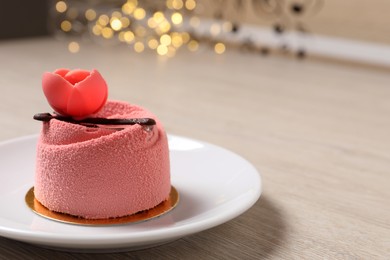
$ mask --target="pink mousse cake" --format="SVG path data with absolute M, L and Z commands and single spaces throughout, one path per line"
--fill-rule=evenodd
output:
M 160 123 L 154 115 L 141 107 L 117 101 L 107 101 L 103 107 L 91 117 L 110 118 L 151 118 L 156 121 L 156 125 L 149 127 L 138 125 L 104 126 L 95 128 L 54 119 L 44 122 L 37 148 L 37 155 L 34 191 L 35 198 L 43 205 L 53 211 L 69 214 L 89 219 L 100 219 L 120 217 L 132 214 L 155 207 L 168 198 L 171 188 L 170 177 L 169 153 L 166 135 Z

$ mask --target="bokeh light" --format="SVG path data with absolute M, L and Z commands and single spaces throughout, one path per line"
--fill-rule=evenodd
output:
M 70 21 L 66 20 L 64 20 L 65 21 L 62 21 L 60 26 L 61 28 L 61 30 L 65 31 L 63 32 L 67 32 L 71 31 L 72 27 L 72 25 Z
M 62 13 L 66 12 L 67 8 L 68 8 L 66 3 L 63 1 L 58 1 L 55 6 L 57 12 Z
M 133 14 L 135 19 L 137 20 L 141 20 L 145 18 L 146 14 L 145 10 L 142 8 L 137 8 L 135 9 Z
M 220 54 L 224 53 L 226 49 L 225 44 L 221 43 L 216 43 L 214 47 L 214 51 L 218 54 Z
M 134 50 L 138 53 L 140 53 L 144 51 L 145 47 L 143 43 L 141 42 L 136 42 L 134 45 Z
M 176 25 L 178 25 L 182 24 L 183 20 L 183 19 L 182 15 L 178 12 L 176 12 L 172 14 L 171 19 L 172 23 Z
M 61 31 L 65 33 L 72 33 L 73 36 L 86 31 L 95 36 L 103 39 L 112 40 L 131 45 L 134 51 L 138 53 L 142 53 L 146 50 L 154 50 L 158 55 L 172 57 L 176 55 L 181 47 L 186 47 L 191 51 L 197 51 L 200 46 L 200 42 L 190 33 L 199 29 L 203 18 L 197 16 L 192 12 L 197 6 L 197 0 L 165 0 L 165 6 L 157 5 L 153 8 L 141 1 L 135 0 L 127 0 L 121 6 L 107 10 L 102 9 L 98 6 L 88 6 L 88 8 L 83 9 L 77 4 L 72 5 L 73 1 L 64 0 L 60 0 L 55 3 L 55 8 L 58 13 L 63 13 L 59 22 Z M 233 26 L 231 22 L 226 21 L 224 22 L 215 22 L 206 27 L 211 37 L 214 37 L 213 43 L 223 33 L 228 33 L 232 31 Z M 221 54 L 226 51 L 225 43 L 219 42 L 215 44 L 210 43 L 215 53 Z M 74 41 L 67 46 L 70 52 L 75 53 L 80 50 L 80 46 L 78 42 Z M 88 24 L 87 30 L 83 30 L 82 26 Z
M 85 12 L 85 18 L 89 21 L 94 21 L 92 20 L 96 19 L 97 15 L 95 10 L 91 9 L 87 9 Z
M 118 31 L 122 29 L 122 23 L 118 18 L 114 17 L 112 19 L 111 17 L 110 24 L 110 25 L 113 30 Z
M 68 48 L 69 52 L 74 53 L 75 53 L 79 52 L 80 48 L 80 47 L 79 43 L 78 43 L 74 41 L 73 41 L 68 44 Z

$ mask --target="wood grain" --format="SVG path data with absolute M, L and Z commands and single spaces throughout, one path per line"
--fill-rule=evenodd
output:
M 31 117 L 35 113 L 49 110 L 40 89 L 40 79 L 42 72 L 60 67 L 98 69 L 105 77 L 110 87 L 110 98 L 124 100 L 145 106 L 157 114 L 170 133 L 207 141 L 234 151 L 253 163 L 263 177 L 264 193 L 254 207 L 239 217 L 225 224 L 162 246 L 141 251 L 95 255 L 53 251 L 0 237 L 0 259 L 125 259 L 206 259 L 390 259 L 390 76 L 387 72 L 312 61 L 299 61 L 277 57 L 264 57 L 234 52 L 218 56 L 205 49 L 195 54 L 182 52 L 172 59 L 161 59 L 153 54 L 137 55 L 122 47 L 103 48 L 93 45 L 82 45 L 80 54 L 72 55 L 67 53 L 66 44 L 49 39 L 25 41 L 0 42 L 0 84 L 2 93 L 0 97 L 0 141 L 38 132 L 40 127 Z

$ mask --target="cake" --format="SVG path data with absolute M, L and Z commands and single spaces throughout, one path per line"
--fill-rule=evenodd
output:
M 49 103 L 56 112 L 54 115 L 46 114 L 37 146 L 37 152 L 34 191 L 35 199 L 51 211 L 63 213 L 87 219 L 101 219 L 123 217 L 153 208 L 168 198 L 171 189 L 170 176 L 169 154 L 166 133 L 156 116 L 142 107 L 119 101 L 107 101 L 107 87 L 105 81 L 95 69 L 91 72 L 78 70 L 76 72 L 62 69 L 51 73 L 45 73 L 43 77 L 43 89 Z M 68 74 L 73 75 L 73 80 L 69 80 Z M 60 85 L 69 85 L 64 88 Z M 63 99 L 57 96 L 62 95 Z

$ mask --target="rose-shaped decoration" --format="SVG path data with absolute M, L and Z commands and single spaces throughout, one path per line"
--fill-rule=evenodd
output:
M 90 71 L 77 69 L 77 70 L 59 69 L 51 73 L 49 72 L 43 73 L 42 84 L 43 91 L 51 107 L 58 113 L 65 116 L 70 116 L 76 118 L 83 118 L 99 111 L 106 102 L 108 94 L 108 90 L 106 82 L 97 70 Z

